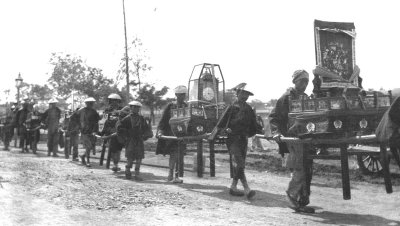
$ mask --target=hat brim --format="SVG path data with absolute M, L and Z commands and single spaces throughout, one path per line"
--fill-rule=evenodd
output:
M 251 92 L 243 89 L 239 89 L 239 90 L 236 91 L 238 92 L 242 92 L 250 96 L 254 96 L 255 95 Z

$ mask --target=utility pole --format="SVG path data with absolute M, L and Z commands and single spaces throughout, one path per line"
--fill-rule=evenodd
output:
M 126 84 L 127 82 L 126 90 L 127 88 L 126 98 L 127 104 L 129 101 L 130 92 L 129 77 L 129 66 L 128 64 L 129 60 L 128 56 L 127 39 L 126 22 L 125 11 L 124 0 L 122 0 L 123 6 L 124 25 L 125 41 L 125 52 L 126 68 L 125 67 L 126 73 Z

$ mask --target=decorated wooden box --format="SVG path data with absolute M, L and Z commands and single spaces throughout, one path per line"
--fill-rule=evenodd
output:
M 301 96 L 296 99 L 290 99 L 289 114 L 289 133 L 294 136 L 305 137 L 347 137 L 357 135 L 362 135 L 373 134 L 384 113 L 390 106 L 392 99 L 391 93 L 369 92 L 363 90 L 360 75 L 360 71 L 356 64 L 355 55 L 355 27 L 353 23 L 343 23 L 319 21 L 314 21 L 315 41 L 316 59 L 317 67 L 313 70 L 314 78 L 312 82 L 314 86 L 312 97 Z
M 311 98 L 305 97 L 290 101 L 289 123 L 291 128 L 291 132 L 298 136 L 307 136 L 338 137 L 373 134 L 383 115 L 390 105 L 391 101 L 391 95 L 379 95 L 376 91 L 373 95 L 369 95 L 358 97 L 348 97 Z

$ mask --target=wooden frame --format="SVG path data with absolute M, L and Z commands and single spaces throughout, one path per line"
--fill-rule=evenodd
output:
M 358 86 L 358 78 L 352 77 L 356 64 L 355 59 L 355 28 L 353 23 L 348 23 L 328 22 L 315 20 L 314 24 L 316 59 L 316 64 L 321 66 L 329 72 L 338 76 L 336 80 L 329 77 L 321 78 L 321 88 L 342 87 Z

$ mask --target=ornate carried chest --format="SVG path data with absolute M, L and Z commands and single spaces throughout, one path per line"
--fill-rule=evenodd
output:
M 355 55 L 355 28 L 353 23 L 346 23 L 328 22 L 315 20 L 314 25 L 316 58 L 317 67 L 313 70 L 314 78 L 312 82 L 314 86 L 313 93 L 310 97 L 302 96 L 297 99 L 290 99 L 290 105 L 289 122 L 291 131 L 300 137 L 327 137 L 331 138 L 373 134 L 377 125 L 385 112 L 391 104 L 392 98 L 390 91 L 387 94 L 373 91 L 367 92 L 362 89 L 362 80 L 359 75 L 361 71 L 356 64 Z

